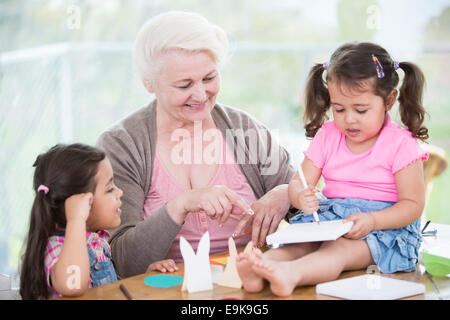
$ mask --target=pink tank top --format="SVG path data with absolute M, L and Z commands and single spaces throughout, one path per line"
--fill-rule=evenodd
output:
M 210 254 L 228 250 L 228 239 L 234 231 L 238 223 L 242 217 L 241 215 L 230 215 L 226 223 L 221 228 L 218 223 L 218 219 L 212 219 L 203 211 L 193 212 L 188 214 L 180 231 L 174 240 L 166 256 L 167 259 L 172 259 L 177 263 L 183 262 L 182 256 L 179 247 L 179 240 L 182 235 L 191 245 L 195 252 L 202 235 L 209 230 L 210 238 Z M 175 196 L 187 190 L 180 186 L 166 169 L 157 152 L 155 153 L 152 176 L 151 187 L 144 204 L 143 219 L 147 218 L 155 211 Z M 235 161 L 224 139 L 223 140 L 223 163 L 219 165 L 216 174 L 207 186 L 219 185 L 223 185 L 232 190 L 240 196 L 250 205 L 257 200 L 252 189 L 248 183 L 239 166 Z M 243 235 L 234 239 L 237 247 L 245 246 L 251 239 L 251 235 Z

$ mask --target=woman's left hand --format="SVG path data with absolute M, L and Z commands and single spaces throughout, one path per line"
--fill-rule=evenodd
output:
M 251 207 L 255 214 L 253 215 L 245 214 L 238 224 L 233 235 L 234 236 L 238 236 L 251 226 L 252 237 L 252 241 L 255 246 L 263 246 L 267 235 L 275 232 L 281 220 L 285 215 L 289 208 L 289 203 L 287 189 L 287 185 L 281 185 L 271 190 L 258 200 L 253 203 Z
M 344 222 L 353 221 L 354 224 L 352 228 L 348 233 L 344 235 L 345 238 L 352 239 L 358 239 L 366 235 L 374 229 L 375 223 L 374 217 L 368 213 L 357 213 L 347 217 L 343 220 Z

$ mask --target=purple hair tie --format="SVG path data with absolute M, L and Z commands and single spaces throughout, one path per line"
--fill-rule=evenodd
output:
M 400 62 L 398 61 L 394 61 L 394 70 L 397 70 L 399 67 Z
M 324 62 L 323 65 L 324 70 L 327 70 L 328 66 L 328 63 L 326 62 Z
M 45 195 L 49 192 L 49 188 L 46 186 L 42 184 L 37 188 L 37 192 L 43 191 Z

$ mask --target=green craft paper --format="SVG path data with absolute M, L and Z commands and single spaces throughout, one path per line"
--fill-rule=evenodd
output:
M 435 276 L 444 276 L 448 274 L 450 274 L 450 259 L 444 257 L 431 254 L 424 252 L 422 252 L 422 256 L 425 267 L 427 272 L 432 275 Z
M 147 277 L 144 279 L 144 283 L 149 286 L 161 288 L 168 288 L 180 285 L 183 281 L 183 278 L 179 276 L 173 275 L 168 275 L 163 274 L 159 275 L 155 275 Z

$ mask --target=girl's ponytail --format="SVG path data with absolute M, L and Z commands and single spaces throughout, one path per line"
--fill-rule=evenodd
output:
M 29 229 L 27 239 L 25 240 L 26 250 L 22 257 L 22 263 L 20 277 L 20 294 L 23 300 L 36 299 L 47 299 L 48 295 L 48 289 L 46 281 L 46 277 L 44 259 L 47 240 L 53 233 L 50 229 L 53 223 L 51 208 L 46 196 L 43 192 L 37 192 L 32 208 L 31 213 Z
M 402 62 L 398 65 L 404 72 L 404 79 L 399 91 L 399 110 L 402 122 L 411 132 L 414 137 L 424 141 L 429 138 L 428 129 L 424 126 L 422 126 L 426 112 L 422 104 L 422 95 L 425 83 L 425 78 L 420 68 L 413 63 L 407 62 Z
M 322 77 L 326 66 L 325 64 L 317 64 L 312 67 L 308 76 L 306 88 L 306 95 L 304 119 L 306 134 L 306 136 L 310 138 L 314 137 L 324 122 L 328 117 L 326 113 L 330 105 L 330 95 Z

